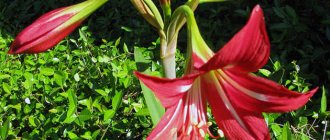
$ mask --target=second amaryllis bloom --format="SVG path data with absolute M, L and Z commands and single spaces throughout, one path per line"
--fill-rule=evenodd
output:
M 32 53 L 39 53 L 47 50 L 51 48 L 61 41 L 64 38 L 68 35 L 88 17 L 92 13 L 108 0 L 89 0 L 84 2 L 74 5 L 53 10 L 45 14 L 39 18 L 21 32 L 19 33 L 10 47 L 9 54 Z
M 135 72 L 136 76 L 147 86 L 153 91 L 167 110 L 161 120 L 153 130 L 147 139 L 203 139 L 208 134 L 213 137 L 208 128 L 210 124 L 207 120 L 207 113 L 206 108 L 208 103 L 218 126 L 222 130 L 226 138 L 231 139 L 262 140 L 270 138 L 266 123 L 262 116 L 262 112 L 288 112 L 302 107 L 317 90 L 316 88 L 306 93 L 300 93 L 291 91 L 280 85 L 272 81 L 257 76 L 251 73 L 256 71 L 265 65 L 268 59 L 270 50 L 270 43 L 266 31 L 263 12 L 260 6 L 256 6 L 253 10 L 248 22 L 221 50 L 214 54 L 207 46 L 201 37 L 196 24 L 188 21 L 187 24 L 190 35 L 191 59 L 188 60 L 185 76 L 175 79 L 169 79 L 150 76 Z

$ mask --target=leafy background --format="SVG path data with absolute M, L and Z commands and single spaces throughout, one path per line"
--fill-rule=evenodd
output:
M 80 2 L 72 0 L 0 0 L 0 126 L 0 139 L 144 139 L 152 129 L 153 125 L 141 91 L 139 82 L 131 73 L 137 69 L 137 64 L 134 60 L 134 53 L 139 54 L 146 68 L 153 71 L 162 71 L 159 62 L 159 43 L 157 39 L 157 32 L 142 19 L 128 0 L 110 1 L 92 15 L 79 29 L 62 41 L 52 50 L 36 55 L 7 55 L 8 48 L 16 34 L 41 15 L 50 10 Z M 326 96 L 330 87 L 330 0 L 280 0 L 268 1 L 246 0 L 238 0 L 220 3 L 204 4 L 200 5 L 196 11 L 196 15 L 202 35 L 214 51 L 218 50 L 244 25 L 253 6 L 258 3 L 264 8 L 267 28 L 272 44 L 272 50 L 270 60 L 264 68 L 259 70 L 258 75 L 266 77 L 278 82 L 292 90 L 303 92 L 319 85 L 320 90 L 310 101 L 306 106 L 296 111 L 284 114 L 264 114 L 271 133 L 272 139 L 326 139 L 330 137 L 330 130 L 325 125 L 329 123 Z M 185 28 L 180 34 L 177 58 L 178 66 L 178 73 L 182 73 L 186 41 Z M 184 0 L 172 0 L 173 8 L 183 4 Z

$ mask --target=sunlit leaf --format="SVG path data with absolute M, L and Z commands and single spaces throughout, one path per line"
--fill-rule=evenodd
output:
M 3 139 L 7 139 L 8 134 L 10 129 L 10 120 L 8 117 L 7 119 L 2 125 L 1 127 L 0 125 L 0 130 L 1 138 Z
M 327 92 L 324 86 L 322 86 L 322 93 L 321 102 L 321 106 L 320 111 L 321 113 L 326 112 L 327 108 L 327 94 L 326 96 Z
M 48 76 L 50 76 L 54 74 L 54 70 L 50 68 L 41 68 L 40 71 L 41 74 Z
M 71 89 L 67 91 L 68 95 L 69 104 L 67 114 L 66 120 L 70 120 L 68 119 L 72 120 L 72 117 L 75 113 L 77 109 L 77 97 L 73 90 Z

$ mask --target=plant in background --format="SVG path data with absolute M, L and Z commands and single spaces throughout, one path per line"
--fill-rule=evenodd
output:
M 53 10 L 43 15 L 17 35 L 14 41 L 10 47 L 9 54 L 32 53 L 39 53 L 47 50 L 51 48 L 61 41 L 64 38 L 68 35 L 78 26 L 91 14 L 97 9 L 104 4 L 108 0 L 90 0 L 74 5 Z

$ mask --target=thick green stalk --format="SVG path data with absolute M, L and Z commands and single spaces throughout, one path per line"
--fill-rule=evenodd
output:
M 170 2 L 171 1 L 164 3 L 161 2 L 161 7 L 163 11 L 164 21 L 165 26 L 164 29 L 166 30 L 168 26 L 171 19 L 171 14 L 172 14 Z
M 160 0 L 161 7 L 163 11 L 164 21 L 164 29 L 160 30 L 159 31 L 160 41 L 161 53 L 160 51 L 162 62 L 162 63 L 164 70 L 164 76 L 167 78 L 174 78 L 176 77 L 176 73 L 175 68 L 176 67 L 175 60 L 175 50 L 168 50 L 169 46 L 168 48 L 169 43 L 167 39 L 166 32 L 167 29 L 170 22 L 171 16 L 171 10 L 170 1 L 168 0 Z
M 165 28 L 163 30 L 159 31 L 160 39 L 161 53 L 161 57 L 166 78 L 176 78 L 176 73 L 175 66 L 176 68 L 175 58 L 175 54 L 177 46 L 177 43 L 178 33 L 184 24 L 186 22 L 185 17 L 182 13 L 175 15 L 170 15 L 170 11 L 165 9 L 163 9 L 165 18 Z M 194 10 L 196 9 L 199 3 L 199 0 L 191 0 L 184 4 Z M 171 16 L 171 20 L 167 22 L 166 19 L 168 19 L 167 15 L 168 16 Z
M 168 41 L 165 34 L 163 30 L 161 30 L 159 31 L 160 41 L 161 53 L 160 55 L 161 57 L 164 70 L 165 77 L 168 78 L 176 78 L 176 74 L 175 67 L 176 67 L 175 60 L 175 47 L 170 47 L 168 46 L 176 45 L 176 42 L 168 42 Z M 167 44 L 170 43 L 172 44 Z

